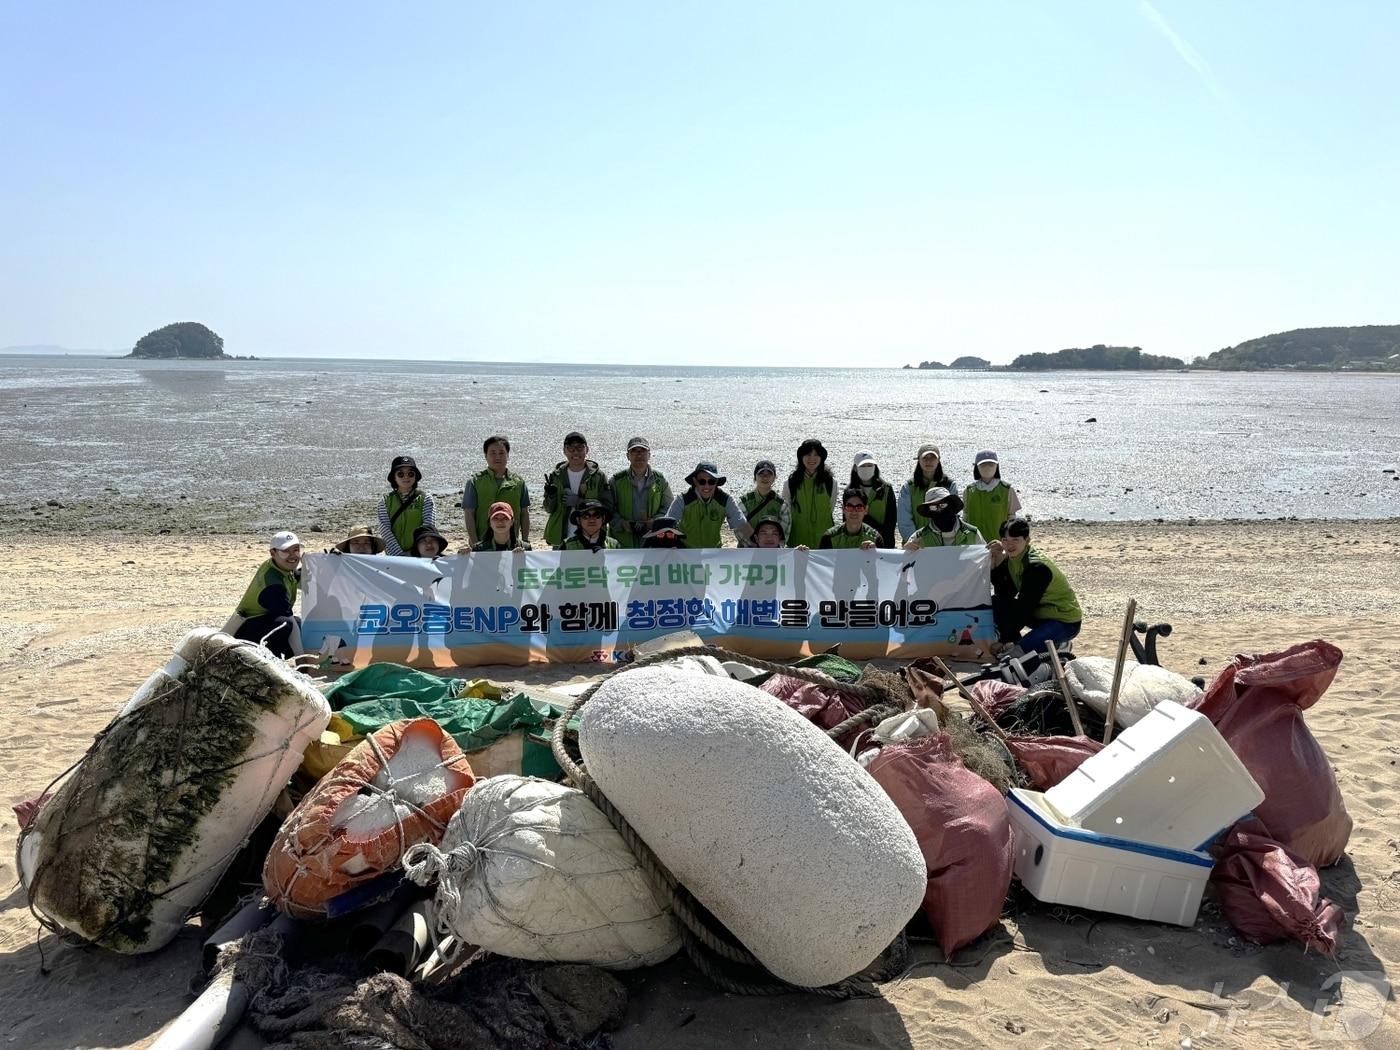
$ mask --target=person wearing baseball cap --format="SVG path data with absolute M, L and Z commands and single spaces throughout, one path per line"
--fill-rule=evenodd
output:
M 1002 524 L 997 540 L 987 544 L 992 556 L 993 611 L 999 638 L 1003 644 L 1018 644 L 1024 653 L 1070 641 L 1079 634 L 1082 624 L 1082 611 L 1074 591 L 1064 574 L 1053 561 L 1030 545 L 1031 526 L 1025 518 L 1015 517 Z
M 606 504 L 599 500 L 583 499 L 569 516 L 574 529 L 573 533 L 555 549 L 561 551 L 585 550 L 595 552 L 618 548 L 618 542 L 607 534 L 607 525 L 609 510 Z
M 634 436 L 628 440 L 626 453 L 630 467 L 613 475 L 610 482 L 613 499 L 613 516 L 611 522 L 611 534 L 621 548 L 640 548 L 654 520 L 668 509 L 675 499 L 666 477 L 650 466 L 651 448 L 649 440 L 641 436 Z
M 332 547 L 331 553 L 367 555 L 381 554 L 385 549 L 384 541 L 377 535 L 373 527 L 368 525 L 361 525 L 350 528 L 346 538 Z
M 738 504 L 722 487 L 727 481 L 713 461 L 700 461 L 685 479 L 688 486 L 686 492 L 674 500 L 669 510 L 669 517 L 676 519 L 686 536 L 688 549 L 721 548 L 723 544 L 722 528 L 727 522 L 741 544 L 752 536 L 752 530 Z
M 849 484 L 861 488 L 867 500 L 867 512 L 864 523 L 874 529 L 879 536 L 878 546 L 885 548 L 894 548 L 897 513 L 897 499 L 892 486 L 881 477 L 878 460 L 868 451 L 859 451 L 854 457 Z
M 1014 488 L 1001 477 L 998 453 L 992 450 L 982 450 L 975 455 L 973 472 L 974 482 L 966 488 L 964 495 L 965 505 L 964 518 L 986 538 L 997 537 L 1002 524 L 1022 513 L 1022 505 Z
M 386 553 L 392 556 L 407 556 L 412 547 L 415 533 L 423 526 L 435 529 L 435 508 L 431 494 L 418 488 L 423 478 L 414 458 L 407 455 L 400 455 L 393 458 L 388 476 L 391 491 L 382 498 L 378 511 L 379 534 L 385 545 Z
M 923 501 L 914 510 L 926 523 L 903 545 L 906 551 L 916 551 L 925 547 L 958 546 L 982 546 L 986 541 L 977 529 L 963 520 L 960 513 L 964 505 L 962 499 L 945 488 L 940 486 L 928 490 Z
M 740 498 L 740 505 L 747 522 L 755 531 L 755 538 L 749 541 L 745 546 L 757 546 L 756 539 L 759 526 L 766 521 L 775 520 L 779 522 L 782 533 L 786 536 L 789 519 L 788 506 L 776 489 L 777 469 L 773 461 L 764 458 L 756 463 L 753 474 L 754 487 Z
M 298 655 L 301 650 L 300 619 L 293 614 L 300 581 L 299 565 L 303 554 L 303 544 L 294 532 L 283 530 L 273 534 L 269 542 L 269 558 L 260 565 L 238 604 L 235 616 L 244 618 L 234 632 L 236 638 L 260 643 L 276 656 L 285 659 Z
M 514 509 L 508 502 L 499 501 L 489 506 L 488 521 L 488 531 L 479 541 L 469 547 L 468 552 L 486 552 L 521 551 L 525 549 L 516 529 L 514 519 Z
M 593 500 L 611 506 L 612 495 L 607 476 L 602 473 L 597 463 L 588 458 L 589 446 L 586 438 L 581 432 L 572 431 L 565 436 L 562 447 L 565 459 L 546 475 L 543 496 L 543 507 L 548 515 L 544 532 L 545 542 L 555 549 L 561 549 L 561 545 L 576 529 L 572 513 L 584 500 Z
M 807 438 L 797 448 L 797 465 L 784 484 L 782 496 L 789 509 L 790 525 L 788 532 L 788 546 L 814 548 L 819 544 L 822 536 L 834 523 L 834 509 L 837 492 L 834 477 L 827 465 L 828 452 L 821 441 L 815 438 Z
M 956 482 L 948 476 L 943 466 L 939 447 L 932 443 L 926 443 L 919 448 L 911 478 L 903 484 L 899 493 L 897 507 L 897 516 L 900 538 L 907 542 L 925 524 L 915 516 L 915 507 L 924 500 L 928 489 L 942 487 L 955 496 L 959 495 L 960 489 Z
M 518 521 L 518 533 L 525 545 L 529 543 L 529 496 L 526 483 L 520 475 L 509 470 L 508 465 L 511 448 L 509 437 L 498 434 L 487 437 L 482 444 L 486 467 L 464 483 L 462 505 L 469 548 L 490 535 L 489 509 L 499 502 L 506 502 L 512 509 L 512 521 Z

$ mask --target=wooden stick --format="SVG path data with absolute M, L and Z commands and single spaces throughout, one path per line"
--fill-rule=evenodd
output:
M 1116 710 L 1127 653 L 1134 626 L 1136 607 L 1135 599 L 1130 598 L 1128 604 L 1119 645 L 1107 711 L 1103 740 L 1105 745 L 1111 741 L 1114 730 Z
M 1076 736 L 1084 736 L 1085 732 L 1071 691 L 1068 685 L 1063 667 L 1054 643 L 1050 641 L 1047 645 L 1047 654 L 1055 677 L 1067 706 Z
M 993 732 L 1003 741 L 1007 740 L 1007 735 L 995 721 L 971 692 L 964 684 L 947 666 L 939 657 L 931 657 L 932 661 L 942 674 L 951 679 L 958 692 L 968 703 L 977 715 L 985 721 Z

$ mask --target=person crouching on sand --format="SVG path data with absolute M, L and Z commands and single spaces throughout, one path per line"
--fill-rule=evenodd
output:
M 663 515 L 658 515 L 652 519 L 650 530 L 642 538 L 642 549 L 686 549 L 685 534 L 676 519 Z
M 554 549 L 561 551 L 587 550 L 595 552 L 618 548 L 618 542 L 607 534 L 606 523 L 609 508 L 600 500 L 585 499 L 571 512 L 569 520 L 576 531 Z
M 302 542 L 294 532 L 283 530 L 271 536 L 269 548 L 270 557 L 259 566 L 237 607 L 235 616 L 244 618 L 233 634 L 236 638 L 260 643 L 276 656 L 285 659 L 301 653 L 300 619 L 293 614 L 300 581 L 299 568 L 303 552 Z
M 766 549 L 786 548 L 786 533 L 781 520 L 774 518 L 769 518 L 759 522 L 754 534 L 754 547 Z
M 1031 525 L 1025 518 L 1014 518 L 1001 525 L 999 539 L 987 545 L 992 557 L 993 611 L 998 634 L 1002 644 L 1018 643 L 1025 653 L 1069 641 L 1080 633 L 1082 612 L 1074 592 L 1062 571 L 1048 558 L 1030 545 Z
M 517 533 L 514 517 L 514 509 L 509 502 L 499 501 L 489 506 L 488 527 L 487 534 L 479 541 L 468 548 L 463 549 L 458 553 L 483 552 L 520 552 L 526 550 Z
M 448 542 L 433 526 L 424 525 L 417 529 L 412 538 L 410 556 L 432 560 L 438 558 L 447 550 Z
M 385 542 L 377 536 L 372 526 L 362 525 L 350 528 L 346 538 L 333 546 L 330 553 L 341 554 L 373 555 L 382 553 L 385 549 Z

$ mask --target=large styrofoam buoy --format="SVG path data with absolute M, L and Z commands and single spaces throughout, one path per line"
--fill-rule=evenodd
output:
M 257 645 L 202 628 L 184 637 L 173 658 L 130 698 L 87 754 L 19 837 L 19 869 L 34 908 L 52 922 L 88 940 L 119 952 L 150 952 L 168 943 L 212 888 L 242 844 L 265 815 L 331 716 L 328 703 L 311 682 Z
M 897 935 L 922 902 L 928 872 L 913 831 L 875 780 L 820 730 L 774 697 L 745 683 L 659 666 L 620 673 L 604 683 L 582 709 L 579 737 L 584 762 L 595 782 L 671 872 L 775 975 L 798 986 L 821 986 L 842 980 L 869 966 Z
M 619 970 L 657 964 L 675 953 L 681 945 L 678 927 L 627 845 L 599 808 L 578 789 L 540 779 L 506 774 L 482 780 L 470 791 L 449 824 L 440 849 L 426 843 L 409 848 L 404 869 L 416 883 L 438 882 L 433 913 L 441 931 L 497 954 L 522 959 L 585 963 Z

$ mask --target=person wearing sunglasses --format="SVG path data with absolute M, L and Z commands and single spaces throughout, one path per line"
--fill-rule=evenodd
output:
M 959 496 L 940 486 L 928 489 L 923 500 L 915 509 L 915 513 L 926 522 L 904 545 L 904 550 L 912 552 L 927 547 L 956 546 L 982 546 L 986 542 L 976 527 L 965 521 L 961 514 L 964 504 Z
M 618 548 L 618 542 L 608 535 L 606 524 L 609 513 L 607 506 L 600 500 L 585 499 L 570 513 L 570 523 L 573 527 L 573 533 L 554 549 L 561 551 L 598 551 Z
M 583 433 L 573 431 L 565 436 L 562 448 L 565 458 L 546 476 L 543 493 L 543 506 L 548 515 L 544 532 L 545 542 L 556 550 L 574 532 L 573 511 L 585 500 L 596 501 L 610 507 L 612 498 L 608 477 L 602 473 L 597 463 L 588 458 L 589 446 Z
M 434 503 L 431 494 L 420 490 L 422 475 L 413 457 L 401 454 L 393 459 L 388 476 L 391 491 L 382 498 L 378 511 L 379 535 L 385 546 L 385 553 L 392 556 L 407 556 L 412 549 L 415 535 L 421 527 L 436 528 Z
M 651 529 L 643 537 L 641 545 L 643 549 L 686 549 L 685 535 L 676 519 L 661 514 L 653 519 Z
M 864 490 L 858 486 L 850 486 L 843 490 L 841 504 L 843 521 L 827 530 L 820 537 L 818 549 L 829 550 L 857 549 L 871 550 L 876 548 L 880 538 L 878 533 L 864 521 L 869 507 Z
M 740 543 L 749 539 L 753 532 L 737 500 L 732 499 L 722 487 L 727 481 L 712 461 L 701 461 L 685 479 L 689 489 L 672 503 L 668 516 L 677 520 L 686 537 L 688 549 L 719 548 L 723 546 L 722 528 L 727 523 Z

